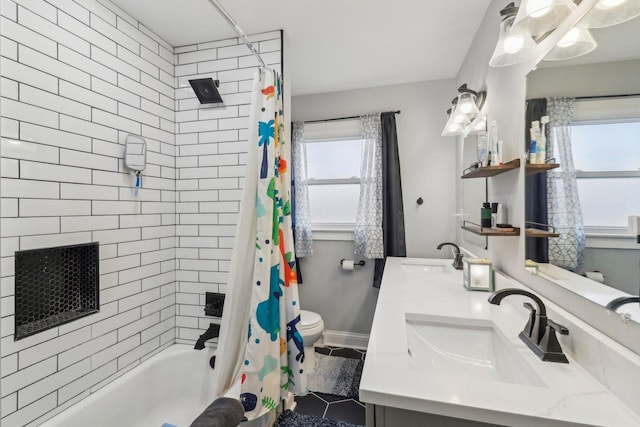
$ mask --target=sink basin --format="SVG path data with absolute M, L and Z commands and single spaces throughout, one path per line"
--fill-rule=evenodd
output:
M 443 273 L 447 271 L 447 267 L 443 264 L 437 264 L 435 263 L 431 264 L 409 263 L 402 263 L 401 268 L 403 272 L 412 273 L 422 273 L 426 272 L 435 273 Z
M 434 375 L 462 377 L 484 381 L 490 381 L 540 387 L 546 386 L 532 368 L 523 360 L 521 356 L 492 321 L 481 319 L 473 319 L 405 313 L 408 350 L 412 362 L 416 368 Z

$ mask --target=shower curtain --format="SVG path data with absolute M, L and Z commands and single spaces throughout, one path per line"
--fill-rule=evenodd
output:
M 245 409 L 245 415 L 249 420 L 257 418 L 273 410 L 289 392 L 300 394 L 306 393 L 306 374 L 304 370 L 304 347 L 302 337 L 298 330 L 301 322 L 296 277 L 296 262 L 291 224 L 290 171 L 291 145 L 285 140 L 280 76 L 274 70 L 261 70 L 255 75 L 250 121 L 249 154 L 239 220 L 235 238 L 228 283 L 229 291 L 223 312 L 216 370 L 216 397 L 225 393 L 237 380 L 241 380 L 241 393 L 239 397 Z

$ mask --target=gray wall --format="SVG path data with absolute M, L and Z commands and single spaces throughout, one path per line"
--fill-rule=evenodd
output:
M 640 93 L 640 77 L 638 73 L 640 69 L 640 60 L 599 63 L 561 67 L 540 68 L 527 75 L 527 99 L 554 96 L 602 96 L 616 94 Z
M 292 117 L 294 121 L 314 120 L 358 115 L 367 113 L 400 110 L 401 114 L 396 116 L 403 190 L 407 244 L 407 255 L 415 257 L 444 257 L 449 255 L 436 250 L 436 246 L 455 237 L 455 230 L 450 222 L 455 209 L 455 139 L 440 136 L 446 117 L 445 110 L 456 91 L 455 81 L 451 80 L 441 80 L 358 90 L 292 97 Z M 301 303 L 303 308 L 316 311 L 322 315 L 327 329 L 348 332 L 369 333 L 378 292 L 371 287 L 372 267 L 371 262 L 362 270 L 351 273 L 336 272 L 341 257 L 353 258 L 353 243 L 341 241 L 315 241 L 314 245 L 316 253 L 302 264 L 304 284 L 300 286 Z M 421 197 L 426 201 L 421 207 L 416 204 L 417 197 Z M 357 290 L 363 294 L 352 293 Z
M 353 271 L 346 271 L 342 269 L 340 263 L 340 259 L 353 259 L 353 242 L 347 241 L 314 241 L 314 253 L 312 257 L 301 259 L 301 267 L 303 283 L 299 285 L 300 300 L 302 309 L 320 313 L 325 324 L 325 330 L 365 334 L 370 333 L 378 292 L 372 285 L 374 263 L 367 260 L 365 267 L 358 267 Z
M 620 249 L 615 249 L 587 248 L 585 251 L 584 271 L 599 271 L 603 273 L 607 285 L 631 294 L 637 295 L 639 291 L 640 273 L 639 268 L 640 250 Z

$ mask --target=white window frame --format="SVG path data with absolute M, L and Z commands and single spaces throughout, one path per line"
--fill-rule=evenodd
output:
M 640 122 L 640 97 L 635 97 L 580 99 L 575 101 L 573 118 L 570 127 L 585 125 L 612 124 Z M 637 249 L 636 236 L 629 234 L 627 227 L 608 227 L 604 226 L 596 227 L 585 227 L 586 247 L 592 248 Z M 590 171 L 576 170 L 576 179 L 631 178 L 640 177 L 640 171 Z
M 305 124 L 306 144 L 319 144 L 331 142 L 361 140 L 362 134 L 360 118 L 352 119 L 319 122 Z M 353 241 L 354 235 L 355 220 L 351 223 L 314 223 L 311 217 L 311 227 L 313 234 L 315 240 L 326 240 Z M 310 178 L 306 181 L 308 186 L 331 185 L 348 185 L 356 184 L 360 185 L 361 181 L 359 177 L 327 179 Z M 361 159 L 357 159 L 358 165 Z

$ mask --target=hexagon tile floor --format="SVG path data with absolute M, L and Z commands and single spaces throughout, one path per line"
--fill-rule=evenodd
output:
M 329 394 L 311 392 L 305 396 L 296 396 L 295 399 L 297 406 L 295 412 L 307 415 L 313 415 L 337 421 L 343 421 L 350 424 L 365 425 L 365 405 L 357 400 Z M 366 355 L 366 351 L 326 346 L 328 347 L 316 348 L 316 352 L 327 355 L 337 356 L 356 359 L 364 360 Z

